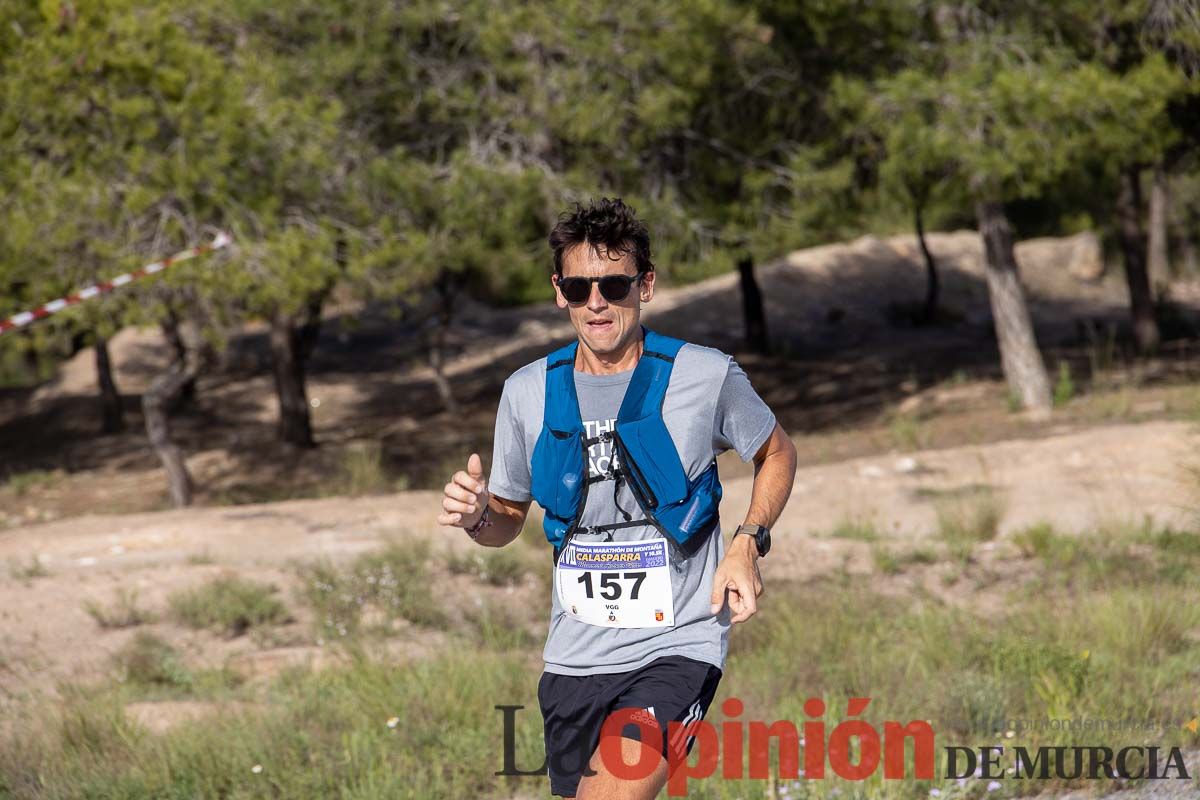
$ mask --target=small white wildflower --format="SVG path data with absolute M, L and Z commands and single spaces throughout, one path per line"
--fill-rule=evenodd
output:
M 933 788 L 929 790 L 929 797 L 938 797 L 941 795 L 941 791 L 937 788 Z
M 263 766 L 260 764 L 254 764 L 251 769 L 252 773 L 257 774 L 261 773 L 263 770 Z
M 988 792 L 999 790 L 1001 787 L 1001 783 L 997 781 L 993 780 L 988 784 L 986 788 Z
M 399 721 L 399 716 L 393 716 L 388 719 L 386 724 L 389 729 L 394 729 L 398 725 Z

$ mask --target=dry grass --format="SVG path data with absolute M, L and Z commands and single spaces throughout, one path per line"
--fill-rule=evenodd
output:
M 151 612 L 137 606 L 137 590 L 120 587 L 117 591 L 115 600 L 110 607 L 105 607 L 93 601 L 85 602 L 84 607 L 87 612 L 102 629 L 116 629 L 132 627 L 154 621 L 157 617 Z

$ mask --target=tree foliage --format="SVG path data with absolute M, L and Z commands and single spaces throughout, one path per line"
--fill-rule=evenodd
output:
M 894 208 L 931 207 L 937 219 L 971 220 L 978 202 L 1035 208 L 1049 231 L 1071 219 L 1111 228 L 1120 187 L 1136 169 L 1167 166 L 1186 190 L 1200 167 L 1200 23 L 1193 2 L 1106 0 L 928 3 L 918 0 L 692 0 L 630 3 L 343 0 L 41 0 L 0 5 L 0 313 L 10 313 L 230 229 L 238 246 L 228 258 L 176 267 L 163 276 L 0 341 L 0 365 L 29 353 L 68 351 L 131 324 L 159 324 L 190 315 L 216 344 L 233 326 L 257 317 L 285 330 L 302 396 L 304 360 L 324 303 L 336 287 L 407 308 L 412 298 L 469 294 L 492 303 L 521 303 L 548 297 L 545 233 L 568 201 L 603 194 L 622 196 L 652 221 L 657 263 L 668 280 L 687 280 L 802 245 L 894 224 Z

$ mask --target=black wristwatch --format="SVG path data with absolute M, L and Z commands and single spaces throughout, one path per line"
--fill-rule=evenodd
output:
M 771 545 L 771 539 L 769 529 L 760 525 L 746 524 L 739 526 L 733 537 L 741 534 L 753 536 L 759 557 L 763 557 L 769 552 Z

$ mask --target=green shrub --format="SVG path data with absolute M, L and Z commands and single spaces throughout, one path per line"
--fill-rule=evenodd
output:
M 828 535 L 832 538 L 838 538 L 869 542 L 875 542 L 881 537 L 873 521 L 860 517 L 846 517 L 837 523 Z
M 27 583 L 34 578 L 48 576 L 49 572 L 42 561 L 35 555 L 31 555 L 27 562 L 23 563 L 15 558 L 8 558 L 8 570 L 11 577 Z
M 897 413 L 891 416 L 889 423 L 889 430 L 893 443 L 898 449 L 911 451 L 922 449 L 928 445 L 930 434 L 927 425 L 918 417 L 905 414 Z
M 1072 379 L 1070 366 L 1068 362 L 1062 360 L 1059 364 L 1057 381 L 1053 391 L 1053 405 L 1057 407 L 1065 405 L 1075 396 L 1076 388 Z
M 301 582 L 300 596 L 314 612 L 317 636 L 333 641 L 362 633 L 364 612 L 370 610 L 382 619 L 371 632 L 390 633 L 394 620 L 403 619 L 425 627 L 445 624 L 446 614 L 435 598 L 431 586 L 430 565 L 432 557 L 428 543 L 422 540 L 405 542 L 392 541 L 379 551 L 361 555 L 347 566 L 335 565 L 327 559 L 297 566 Z
M 885 546 L 876 544 L 872 548 L 872 555 L 875 568 L 885 575 L 893 575 L 899 573 L 902 568 L 901 564 L 895 553 Z
M 153 621 L 155 617 L 151 612 L 142 609 L 137 606 L 137 590 L 120 587 L 117 591 L 117 596 L 113 605 L 109 608 L 105 608 L 93 601 L 89 600 L 84 603 L 85 610 L 97 623 L 102 629 L 116 629 L 135 626 Z
M 1058 542 L 1059 537 L 1051 524 L 1046 522 L 1040 522 L 1022 529 L 1013 534 L 1012 540 L 1024 556 L 1046 559 Z
M 342 456 L 342 485 L 338 493 L 353 496 L 389 491 L 393 488 L 384 465 L 382 445 L 379 441 L 372 440 L 353 443 L 344 450 Z
M 1153 541 L 1156 546 L 1166 553 L 1178 556 L 1191 557 L 1200 557 L 1200 534 L 1188 531 L 1177 531 L 1167 527 L 1153 536 Z
M 162 638 L 147 631 L 140 631 L 128 644 L 115 654 L 113 660 L 121 682 L 143 686 L 161 686 L 187 689 L 193 685 L 194 679 L 191 671 L 187 669 L 176 650 Z
M 976 492 L 938 502 L 936 508 L 938 536 L 945 542 L 953 555 L 961 560 L 967 560 L 977 544 L 994 539 L 998 532 L 1004 513 L 1004 504 L 993 489 L 986 487 Z
M 490 548 L 476 547 L 464 553 L 458 554 L 453 553 L 447 556 L 447 567 L 452 573 L 470 575 L 492 586 L 512 586 L 520 584 L 529 570 L 530 566 L 525 553 L 510 545 L 503 548 Z
M 62 478 L 62 472 L 57 470 L 46 470 L 36 469 L 9 475 L 6 483 L 7 487 L 18 497 L 24 496 L 32 489 L 39 487 L 50 487 Z
M 912 549 L 899 549 L 894 546 L 888 546 L 881 543 L 874 543 L 872 547 L 872 555 L 875 568 L 885 575 L 894 575 L 903 571 L 905 567 L 916 564 L 926 565 L 936 563 L 938 559 L 937 553 L 926 547 L 919 547 Z
M 254 626 L 283 623 L 291 620 L 283 604 L 275 595 L 276 587 L 243 579 L 234 575 L 222 575 L 200 586 L 173 593 L 168 600 L 172 616 L 182 624 L 198 629 L 215 628 L 235 637 Z
M 539 639 L 529 630 L 529 621 L 523 617 L 523 609 L 511 603 L 491 601 L 476 597 L 477 601 L 473 608 L 469 606 L 464 616 L 480 646 L 494 651 L 526 650 L 536 645 Z

